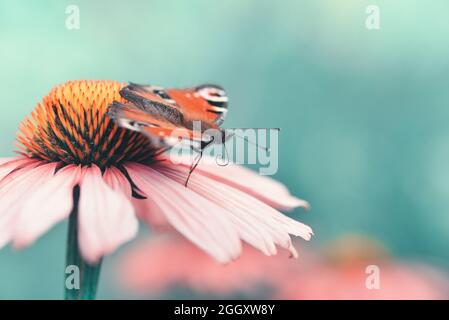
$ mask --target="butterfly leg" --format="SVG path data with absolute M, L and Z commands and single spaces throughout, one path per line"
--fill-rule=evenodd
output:
M 188 185 L 189 180 L 194 170 L 195 170 L 199 163 L 202 157 L 203 153 L 203 151 L 201 150 L 198 155 L 195 159 L 190 168 L 188 176 L 185 183 L 185 187 L 189 186 Z
M 195 159 L 190 168 L 188 176 L 186 180 L 185 185 L 187 188 L 188 182 L 192 174 L 197 167 L 202 158 L 204 149 L 208 147 L 214 140 L 213 138 L 209 141 L 203 141 L 202 140 L 201 145 L 199 150 L 192 146 L 191 145 L 191 149 L 198 152 L 198 156 Z

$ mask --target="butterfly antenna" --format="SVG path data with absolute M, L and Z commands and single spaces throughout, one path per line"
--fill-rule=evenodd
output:
M 243 140 L 248 143 L 248 144 L 253 145 L 262 150 L 266 152 L 269 152 L 270 150 L 270 148 L 262 146 L 261 146 L 256 142 L 254 142 L 250 140 L 246 137 L 241 136 L 235 133 L 231 133 L 227 138 L 227 139 L 233 136 L 235 136 Z M 281 129 L 274 129 L 279 131 Z

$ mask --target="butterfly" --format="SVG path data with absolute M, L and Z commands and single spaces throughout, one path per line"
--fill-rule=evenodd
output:
M 166 151 L 179 141 L 182 136 L 182 142 L 189 144 L 193 150 L 198 151 L 198 156 L 192 164 L 186 182 L 186 186 L 191 175 L 201 159 L 204 149 L 213 143 L 224 144 L 227 138 L 225 130 L 220 128 L 228 110 L 228 97 L 224 89 L 217 85 L 206 84 L 190 88 L 177 89 L 171 88 L 165 89 L 159 86 L 143 85 L 131 83 L 120 90 L 121 97 L 125 99 L 126 103 L 115 101 L 109 106 L 108 116 L 122 127 L 139 132 L 147 136 L 155 146 L 159 146 L 162 150 Z M 211 131 L 218 132 L 218 135 L 204 134 Z M 198 127 L 200 132 L 195 131 Z

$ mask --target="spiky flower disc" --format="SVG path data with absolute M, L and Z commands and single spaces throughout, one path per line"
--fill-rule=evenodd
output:
M 152 159 L 155 151 L 150 144 L 147 138 L 138 133 L 123 129 L 117 126 L 106 114 L 109 105 L 114 101 L 125 102 L 119 93 L 124 84 L 112 81 L 70 81 L 54 88 L 50 92 L 34 110 L 31 117 L 24 120 L 20 127 L 18 139 L 20 149 L 29 156 L 52 162 L 62 162 L 68 164 L 90 165 L 95 164 L 102 168 L 130 161 L 145 163 Z

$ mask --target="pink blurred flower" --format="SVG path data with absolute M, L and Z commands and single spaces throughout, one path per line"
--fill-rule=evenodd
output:
M 410 300 L 449 299 L 449 288 L 447 276 L 432 267 L 416 263 L 372 261 L 370 262 L 339 266 L 327 263 L 319 264 L 312 266 L 296 277 L 292 277 L 289 281 L 283 281 L 276 297 L 282 299 L 314 300 L 318 299 L 323 300 Z M 370 275 L 367 267 L 373 264 L 379 269 L 379 288 L 371 288 L 365 283 Z
M 245 247 L 240 260 L 228 265 L 220 265 L 188 242 L 178 237 L 155 237 L 137 245 L 123 256 L 118 271 L 120 283 L 125 289 L 142 293 L 156 293 L 166 291 L 176 285 L 183 285 L 195 291 L 220 295 L 227 295 L 238 292 L 244 292 L 254 295 L 261 284 L 269 290 L 272 298 L 279 299 L 444 299 L 449 297 L 449 284 L 447 275 L 432 267 L 421 264 L 403 262 L 391 260 L 382 248 L 373 242 L 359 237 L 350 237 L 340 241 L 317 254 L 308 252 L 300 254 L 306 259 L 293 260 L 289 259 L 270 259 L 250 247 Z M 367 267 L 371 265 L 378 267 L 380 272 L 379 289 L 367 287 L 366 282 L 371 273 L 366 273 Z
M 218 263 L 189 242 L 174 235 L 170 236 L 155 236 L 137 245 L 122 257 L 118 272 L 120 283 L 123 287 L 129 290 L 143 293 L 150 292 L 154 293 L 164 291 L 176 285 L 180 284 L 199 292 L 207 292 L 224 295 L 239 291 L 253 291 L 261 284 L 269 287 L 284 277 L 286 272 L 291 271 L 296 267 L 291 259 L 272 259 L 251 247 L 246 245 L 243 248 L 243 252 L 240 258 L 232 263 L 224 265 Z
M 325 252 L 313 260 L 309 260 L 304 268 L 293 277 L 289 279 L 284 279 L 280 284 L 276 297 L 282 299 L 295 299 L 308 300 L 312 299 L 333 300 L 403 300 L 449 299 L 449 282 L 448 275 L 433 267 L 421 263 L 392 260 L 380 244 L 360 236 L 347 236 L 340 239 L 333 244 L 326 248 Z
M 193 175 L 187 188 L 183 185 L 189 168 L 186 164 L 175 164 L 168 158 L 154 156 L 160 151 L 155 150 L 144 136 L 118 127 L 106 115 L 108 105 L 114 101 L 122 101 L 119 92 L 123 85 L 119 83 L 106 81 L 74 81 L 54 88 L 35 109 L 31 119 L 26 119 L 22 125 L 18 139 L 24 152 L 17 158 L 0 160 L 0 248 L 10 242 L 17 248 L 28 246 L 57 223 L 69 217 L 74 207 L 78 208 L 78 235 L 80 251 L 86 261 L 93 263 L 136 235 L 138 227 L 137 217 L 148 223 L 172 227 L 221 263 L 227 262 L 240 256 L 242 239 L 267 255 L 277 254 L 276 245 L 286 248 L 296 257 L 296 252 L 291 242 L 290 234 L 309 240 L 312 232 L 309 227 L 282 214 L 272 207 L 291 209 L 298 207 L 307 207 L 307 203 L 290 195 L 284 186 L 268 178 L 262 177 L 242 167 L 230 165 L 224 169 L 204 160 Z M 75 187 L 79 187 L 79 199 L 73 196 Z

